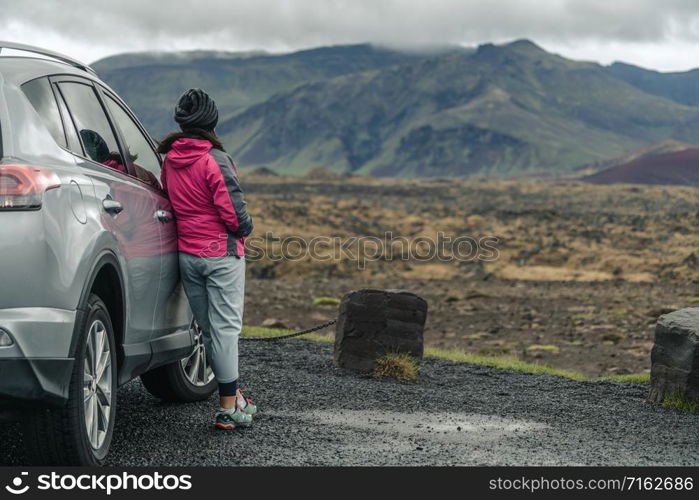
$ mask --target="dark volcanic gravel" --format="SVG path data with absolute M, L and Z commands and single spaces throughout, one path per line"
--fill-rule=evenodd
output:
M 183 405 L 163 404 L 149 395 L 138 381 L 120 388 L 118 416 L 109 465 L 414 465 L 699 465 L 699 416 L 682 414 L 645 403 L 647 387 L 640 385 L 574 381 L 561 378 L 515 373 L 427 358 L 418 382 L 401 382 L 360 377 L 332 367 L 330 345 L 301 340 L 278 343 L 244 343 L 241 362 L 244 386 L 262 409 L 252 429 L 229 432 L 216 431 L 211 424 L 217 400 L 213 397 L 206 402 Z M 20 426 L 12 424 L 0 427 L 0 464 L 22 465 Z

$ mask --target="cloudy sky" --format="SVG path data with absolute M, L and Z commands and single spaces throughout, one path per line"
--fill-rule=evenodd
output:
M 451 44 L 474 45 L 485 42 L 502 42 L 520 38 L 530 38 L 548 50 L 576 59 L 594 60 L 604 63 L 620 60 L 655 69 L 667 71 L 699 67 L 699 0 L 154 0 L 0 0 L 0 38 L 52 48 L 89 62 L 108 55 L 130 51 L 199 49 L 288 51 L 322 45 L 367 42 L 402 47 Z

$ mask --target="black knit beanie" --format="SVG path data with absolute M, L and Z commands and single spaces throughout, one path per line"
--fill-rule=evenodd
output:
M 212 130 L 216 127 L 218 120 L 218 111 L 215 102 L 204 90 L 198 89 L 188 89 L 179 99 L 176 106 L 174 118 L 183 130 L 194 128 L 200 128 L 206 130 Z

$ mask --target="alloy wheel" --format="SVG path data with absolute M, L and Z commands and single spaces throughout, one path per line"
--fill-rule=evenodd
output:
M 83 392 L 85 425 L 90 443 L 95 450 L 100 449 L 105 440 L 111 417 L 113 399 L 112 388 L 112 374 L 110 345 L 107 330 L 102 320 L 95 320 L 90 327 L 86 341 L 86 350 L 84 363 Z
M 198 387 L 202 387 L 207 385 L 213 380 L 214 376 L 213 370 L 207 359 L 202 332 L 196 322 L 193 322 L 191 327 L 193 331 L 195 339 L 195 344 L 192 353 L 181 361 L 181 365 L 185 375 L 190 383 Z

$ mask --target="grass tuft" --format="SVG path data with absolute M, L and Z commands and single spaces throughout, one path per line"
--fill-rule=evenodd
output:
M 663 407 L 677 410 L 685 413 L 694 414 L 699 413 L 699 400 L 688 399 L 678 394 L 665 395 L 662 405 Z
M 291 330 L 274 328 L 276 329 L 254 326 L 250 326 L 244 325 L 241 334 L 242 337 L 275 337 L 284 335 L 292 332 Z M 330 343 L 334 342 L 334 333 L 322 333 L 314 332 L 298 337 L 301 338 L 317 341 Z
M 525 362 L 512 357 L 482 355 L 469 353 L 454 349 L 443 349 L 431 347 L 425 347 L 425 356 L 445 360 L 456 363 L 466 363 L 487 366 L 498 369 L 534 374 L 541 374 L 562 377 L 580 381 L 601 380 L 620 383 L 650 383 L 650 374 L 645 373 L 622 375 L 611 375 L 597 379 L 591 379 L 580 373 L 541 364 Z M 292 332 L 289 330 L 273 329 L 256 326 L 243 326 L 242 337 L 258 336 L 273 337 Z M 313 332 L 299 338 L 328 343 L 334 343 L 334 333 L 319 333 Z M 415 365 L 416 377 L 420 367 L 415 360 L 411 358 Z M 382 366 L 388 365 L 388 361 L 381 361 Z M 396 357 L 401 355 L 393 354 L 388 356 Z
M 375 367 L 373 371 L 373 376 L 379 378 L 394 378 L 398 380 L 415 380 L 419 374 L 419 363 L 413 356 L 403 353 L 389 353 L 377 359 Z
M 601 380 L 620 383 L 631 383 L 646 384 L 650 383 L 650 373 L 637 373 L 633 374 L 614 374 L 605 376 L 601 378 Z
M 335 335 L 332 333 L 326 334 L 313 332 L 314 333 L 307 334 L 300 337 L 302 338 L 315 341 L 329 343 L 334 343 L 335 339 Z
M 429 347 L 425 347 L 425 355 L 429 357 L 444 359 L 452 362 L 461 363 L 468 363 L 488 366 L 498 369 L 523 372 L 525 373 L 551 375 L 568 378 L 576 380 L 589 380 L 585 375 L 575 372 L 539 364 L 525 362 L 511 357 L 501 357 L 487 356 L 468 353 L 458 350 L 448 350 Z
M 338 306 L 341 301 L 339 298 L 333 297 L 327 297 L 318 297 L 313 299 L 313 305 L 318 306 Z
M 242 329 L 241 336 L 244 337 L 273 337 L 283 335 L 291 332 L 291 330 L 275 328 L 269 328 L 258 326 L 252 326 L 244 325 Z

